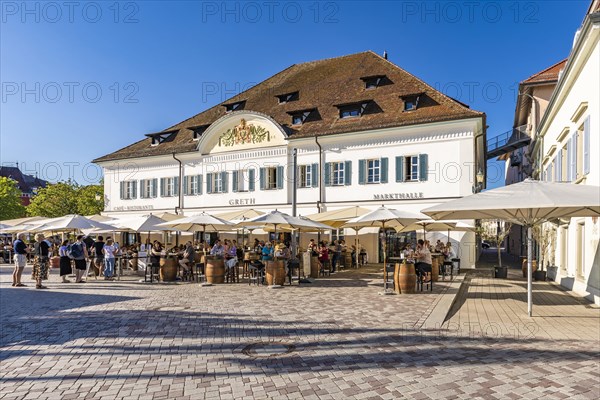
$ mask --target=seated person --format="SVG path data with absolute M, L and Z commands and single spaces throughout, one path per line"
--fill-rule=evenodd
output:
M 186 273 L 190 271 L 191 270 L 191 266 L 194 261 L 195 257 L 195 251 L 194 249 L 191 241 L 188 241 L 185 246 L 185 248 L 183 252 L 182 259 L 178 261 L 180 265 Z
M 225 243 L 225 248 L 224 254 L 225 262 L 225 266 L 227 270 L 231 269 L 236 267 L 238 261 L 237 256 L 237 249 L 235 245 L 236 244 L 231 243 L 226 238 Z
M 319 263 L 321 268 L 323 268 L 326 263 L 328 264 L 329 260 L 329 250 L 325 242 L 323 240 L 320 245 L 318 252 L 318 257 Z
M 273 260 L 274 252 L 271 242 L 267 242 L 265 246 L 262 249 L 262 258 L 261 256 L 262 261 L 268 261 Z
M 426 275 L 426 273 L 432 273 L 432 262 L 431 253 L 428 247 L 424 241 L 421 238 L 418 242 L 417 249 L 413 257 L 416 261 L 415 267 L 419 275 L 422 277 Z
M 225 250 L 222 244 L 220 239 L 216 239 L 216 240 L 213 246 L 210 251 L 210 255 L 219 256 L 223 256 Z

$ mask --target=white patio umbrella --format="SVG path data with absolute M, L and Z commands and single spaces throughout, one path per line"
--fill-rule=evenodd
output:
M 206 230 L 213 231 L 228 230 L 233 228 L 234 224 L 230 222 L 212 215 L 205 212 L 202 212 L 201 214 L 193 216 L 185 217 L 171 221 L 165 222 L 158 224 L 159 227 L 166 229 L 191 232 L 200 231 L 202 232 L 202 238 L 204 238 L 204 233 Z
M 407 226 L 420 220 L 427 219 L 427 216 L 420 213 L 413 213 L 382 206 L 364 215 L 350 220 L 343 225 L 343 227 L 359 228 L 366 227 L 381 227 L 385 233 L 385 227 Z M 388 291 L 387 284 L 387 271 L 386 240 L 383 240 L 383 247 L 384 281 L 384 290 L 383 294 L 392 294 L 393 292 Z
M 245 210 L 238 210 L 227 212 L 216 214 L 217 217 L 228 221 L 241 221 L 246 219 L 250 219 L 265 214 L 265 212 L 259 210 L 251 209 L 247 209 Z
M 426 231 L 444 231 L 452 229 L 456 227 L 457 221 L 438 221 L 431 219 L 426 220 L 421 220 L 400 229 L 399 232 L 406 232 L 417 231 L 421 229 L 423 230 L 424 241 L 426 237 Z
M 118 219 L 112 222 L 112 226 L 113 225 L 121 231 L 141 232 L 164 231 L 168 231 L 173 229 L 165 228 L 158 225 L 166 221 L 154 215 L 150 214 L 141 216 Z
M 115 226 L 92 220 L 80 215 L 72 214 L 63 216 L 33 227 L 29 230 L 42 231 L 67 232 L 70 231 L 81 231 L 91 229 L 114 229 Z
M 527 179 L 525 181 L 472 195 L 427 208 L 422 212 L 436 219 L 503 219 L 527 227 L 528 313 L 532 317 L 532 226 L 557 218 L 584 217 L 600 216 L 600 187 L 596 186 L 565 183 L 544 182 Z

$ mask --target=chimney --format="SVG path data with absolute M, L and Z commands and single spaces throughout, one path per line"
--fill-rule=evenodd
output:
M 388 54 L 386 50 L 385 49 L 383 53 L 383 57 L 386 61 L 388 58 Z

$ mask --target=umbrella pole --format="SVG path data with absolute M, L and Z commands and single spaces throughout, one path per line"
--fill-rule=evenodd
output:
M 357 270 L 359 267 L 359 252 L 360 254 L 359 244 L 358 229 L 355 228 L 355 236 L 356 248 L 355 252 L 356 266 Z
M 387 277 L 388 279 L 387 272 L 387 265 L 386 260 L 387 262 L 386 251 L 386 236 L 385 225 L 385 221 L 383 221 L 382 224 L 382 228 L 384 236 L 383 237 L 383 242 L 382 246 L 383 250 L 383 254 L 384 274 L 384 294 L 387 293 L 387 283 L 388 285 Z
M 532 318 L 532 227 L 527 225 L 527 296 L 528 316 Z

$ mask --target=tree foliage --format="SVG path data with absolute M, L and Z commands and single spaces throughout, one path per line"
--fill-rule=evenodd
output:
M 45 188 L 40 189 L 27 208 L 27 214 L 30 216 L 40 216 L 52 218 L 59 217 L 69 214 L 90 215 L 100 213 L 104 207 L 103 184 L 95 185 L 81 186 L 76 183 L 71 181 L 50 184 Z
M 22 204 L 21 199 L 22 191 L 17 187 L 17 183 L 12 179 L 4 177 L 0 177 L 0 220 L 5 220 L 23 217 L 25 214 L 25 208 Z

